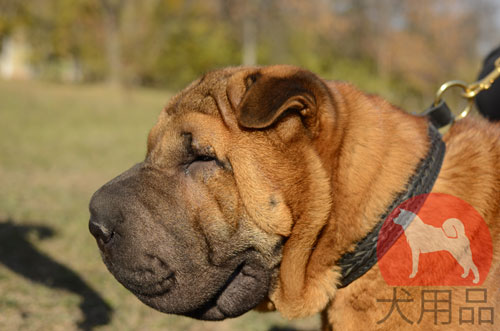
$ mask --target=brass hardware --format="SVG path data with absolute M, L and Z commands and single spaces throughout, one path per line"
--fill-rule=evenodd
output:
M 455 121 L 465 118 L 469 113 L 472 108 L 475 98 L 481 91 L 486 90 L 491 87 L 491 86 L 496 79 L 500 77 L 500 57 L 495 62 L 495 66 L 494 70 L 487 75 L 482 79 L 478 81 L 471 84 L 468 84 L 462 81 L 456 80 L 449 81 L 443 84 L 438 90 L 434 101 L 434 105 L 437 106 L 441 100 L 444 92 L 453 87 L 458 87 L 463 90 L 462 97 L 468 100 L 468 103 L 464 110 L 457 116 L 456 115 Z
M 500 75 L 500 56 L 495 62 L 495 66 L 494 70 L 487 75 L 482 79 L 476 82 L 469 85 L 463 95 L 466 98 L 475 98 L 478 93 L 491 87 L 493 83 Z
M 460 87 L 463 91 L 462 96 L 469 100 L 467 105 L 458 116 L 455 117 L 454 121 L 456 121 L 464 118 L 468 115 L 472 108 L 474 100 L 474 97 L 469 98 L 465 97 L 465 93 L 467 93 L 468 86 L 465 82 L 457 80 L 453 80 L 445 83 L 441 85 L 436 94 L 434 102 L 434 106 L 437 106 L 441 100 L 444 93 L 449 89 L 453 87 Z

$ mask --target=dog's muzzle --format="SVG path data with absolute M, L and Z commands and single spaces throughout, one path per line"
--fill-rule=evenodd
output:
M 204 215 L 190 215 L 188 210 L 193 210 L 176 190 L 180 186 L 174 179 L 139 164 L 106 184 L 93 195 L 89 206 L 90 212 L 89 230 L 95 238 L 106 266 L 118 281 L 149 306 L 166 313 L 180 314 L 200 319 L 215 320 L 238 316 L 257 306 L 268 294 L 272 278 L 278 267 L 278 262 L 269 263 L 264 260 L 259 252 L 250 246 L 249 240 L 240 238 L 238 232 L 229 240 L 223 237 L 216 238 L 217 233 L 211 234 L 217 243 L 225 241 L 227 246 L 227 253 L 222 260 L 214 261 L 211 255 L 213 252 L 206 234 L 200 231 L 195 221 Z M 221 220 L 221 226 L 228 224 Z

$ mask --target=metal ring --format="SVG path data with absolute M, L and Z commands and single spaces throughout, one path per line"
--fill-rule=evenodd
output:
M 469 98 L 468 101 L 468 103 L 464 110 L 458 115 L 455 117 L 454 122 L 455 122 L 464 118 L 468 115 L 472 108 L 474 102 L 474 98 Z
M 456 116 L 454 121 L 457 121 L 466 117 L 472 109 L 475 98 L 477 94 L 484 90 L 488 89 L 493 83 L 496 79 L 500 77 L 500 57 L 495 60 L 495 69 L 489 73 L 486 77 L 474 83 L 469 85 L 463 81 L 455 80 L 449 81 L 441 85 L 436 94 L 434 102 L 434 106 L 437 106 L 442 101 L 442 96 L 449 88 L 459 86 L 463 91 L 461 96 L 469 101 L 464 110 L 457 116 Z
M 436 96 L 434 102 L 434 106 L 437 106 L 441 100 L 444 93 L 446 91 L 450 88 L 453 87 L 457 86 L 462 88 L 464 92 L 466 92 L 468 86 L 465 82 L 457 80 L 453 80 L 445 83 L 441 85 L 436 94 Z
M 453 87 L 459 87 L 463 89 L 462 97 L 468 100 L 468 103 L 464 110 L 460 111 L 462 112 L 454 118 L 454 122 L 455 122 L 464 118 L 469 114 L 472 108 L 474 100 L 474 97 L 467 97 L 468 86 L 465 82 L 457 80 L 453 80 L 445 83 L 441 85 L 437 92 L 435 97 L 434 106 L 437 106 L 442 99 L 442 95 L 449 89 Z

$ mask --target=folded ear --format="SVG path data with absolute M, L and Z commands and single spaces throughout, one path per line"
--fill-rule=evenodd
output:
M 259 129 L 265 128 L 275 123 L 285 112 L 294 111 L 300 114 L 303 118 L 305 124 L 308 125 L 314 123 L 320 105 L 329 94 L 327 86 L 315 75 L 311 72 L 294 67 L 282 66 L 264 68 L 257 72 L 251 73 L 245 78 L 245 84 L 246 90 L 236 108 L 236 115 L 239 125 L 246 128 Z

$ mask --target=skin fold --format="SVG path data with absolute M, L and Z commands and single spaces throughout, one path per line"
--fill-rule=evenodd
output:
M 390 298 L 394 289 L 383 280 L 377 265 L 346 288 L 337 291 L 340 275 L 336 262 L 373 228 L 397 194 L 402 191 L 429 147 L 427 120 L 407 114 L 377 96 L 367 95 L 347 83 L 322 80 L 311 72 L 292 66 L 228 68 L 208 73 L 172 98 L 149 133 L 146 159 L 106 184 L 95 193 L 90 204 L 91 219 L 89 226 L 99 245 L 104 261 L 111 273 L 144 303 L 160 311 L 211 320 L 238 316 L 253 308 L 276 309 L 289 319 L 322 313 L 324 330 L 394 330 L 435 327 L 431 316 L 414 325 L 393 317 L 382 324 L 376 324 L 387 312 L 388 306 L 377 302 L 377 298 Z M 488 276 L 481 287 L 488 289 L 488 305 L 499 311 L 500 255 L 499 225 L 500 175 L 498 169 L 500 128 L 484 120 L 467 118 L 453 125 L 444 138 L 447 149 L 443 165 L 433 191 L 453 195 L 473 205 L 488 224 L 493 243 L 493 262 Z M 454 289 L 453 311 L 457 311 L 459 302 L 465 302 L 463 288 Z M 449 325 L 440 325 L 440 329 L 469 330 L 471 325 L 459 325 L 456 317 Z M 400 307 L 415 319 L 415 306 L 402 302 Z M 420 296 L 421 288 L 408 286 L 407 290 L 415 299 Z

